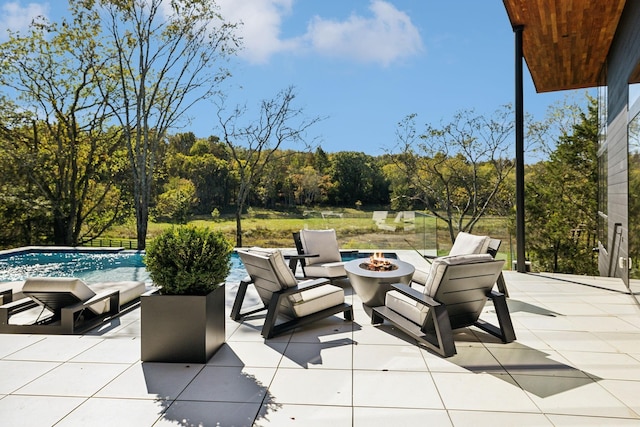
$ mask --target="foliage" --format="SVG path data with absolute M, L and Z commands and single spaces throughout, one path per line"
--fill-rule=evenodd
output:
M 165 192 L 159 195 L 157 203 L 154 209 L 155 217 L 166 218 L 178 223 L 186 223 L 193 208 L 197 205 L 198 201 L 194 184 L 189 180 L 181 178 L 173 177 L 169 181 L 165 186 Z
M 597 267 L 592 249 L 596 246 L 597 190 L 597 161 L 598 121 L 596 100 L 590 99 L 587 114 L 582 113 L 580 122 L 573 125 L 571 132 L 562 134 L 549 160 L 534 166 L 527 177 L 526 194 L 526 219 L 527 249 L 535 267 L 542 271 L 560 272 L 575 274 L 597 274 Z
M 513 128 L 510 106 L 505 106 L 490 117 L 475 114 L 472 110 L 463 110 L 456 114 L 450 123 L 437 127 L 427 124 L 423 133 L 419 135 L 415 127 L 416 114 L 409 115 L 398 124 L 397 136 L 402 154 L 393 158 L 396 166 L 394 184 L 395 197 L 409 196 L 422 203 L 434 215 L 448 223 L 449 238 L 453 241 L 458 231 L 471 232 L 478 220 L 490 210 L 514 165 L 507 153 Z M 405 174 L 401 179 L 397 176 L 398 170 Z
M 221 232 L 192 226 L 181 226 L 168 229 L 150 243 L 146 251 L 145 262 L 149 274 L 155 285 L 161 287 L 161 293 L 169 295 L 204 295 L 218 288 L 220 284 L 224 282 L 230 270 L 230 257 L 233 247 Z
M 64 20 L 60 23 L 50 23 L 41 18 L 34 21 L 25 34 L 12 33 L 8 41 L 0 45 L 0 83 L 14 98 L 10 101 L 2 101 L 0 111 L 3 123 L 0 130 L 2 170 L 13 169 L 14 173 L 4 177 L 7 183 L 14 180 L 25 194 L 30 194 L 35 207 L 45 201 L 50 210 L 44 223 L 34 225 L 43 218 L 41 214 L 34 215 L 27 210 L 23 212 L 24 225 L 40 228 L 45 223 L 50 227 L 53 244 L 77 245 L 91 235 L 98 235 L 121 218 L 124 205 L 117 183 L 122 164 L 120 159 L 122 140 L 117 130 L 109 127 L 108 96 L 100 93 L 104 83 L 102 77 L 108 70 L 111 57 L 104 51 L 97 35 L 100 30 L 100 21 L 97 15 L 83 12 L 74 6 L 72 20 Z M 36 230 L 23 230 L 30 244 L 40 242 Z
M 229 73 L 223 66 L 217 67 L 217 61 L 225 59 L 236 51 L 239 41 L 234 37 L 235 25 L 225 22 L 215 3 L 209 0 L 190 0 L 172 1 L 169 8 L 163 0 L 134 1 L 86 0 L 81 3 L 89 10 L 99 10 L 106 15 L 105 31 L 109 36 L 111 49 L 115 54 L 116 69 L 112 74 L 110 90 L 114 95 L 114 101 L 109 104 L 122 128 L 128 151 L 133 180 L 133 191 L 139 249 L 145 246 L 154 174 L 158 154 L 169 130 L 183 119 L 190 107 L 199 101 L 210 97 Z
M 313 125 L 319 121 L 319 117 L 309 119 L 305 118 L 301 108 L 294 108 L 293 104 L 296 94 L 293 87 L 288 87 L 277 94 L 274 98 L 263 100 L 260 104 L 259 112 L 256 119 L 250 120 L 244 124 L 240 123 L 246 119 L 246 108 L 240 107 L 234 108 L 230 114 L 226 112 L 224 106 L 224 96 L 218 107 L 217 115 L 222 133 L 222 138 L 230 150 L 233 163 L 239 179 L 237 193 L 235 210 L 236 220 L 236 243 L 237 247 L 242 247 L 242 213 L 251 192 L 258 183 L 269 177 L 268 168 L 272 161 L 278 161 L 279 149 L 284 143 L 297 143 L 304 142 L 305 132 Z

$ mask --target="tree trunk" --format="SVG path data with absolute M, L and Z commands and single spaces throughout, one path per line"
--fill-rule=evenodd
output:
M 241 217 L 243 205 L 239 204 L 235 214 L 236 220 L 236 247 L 241 248 L 242 246 L 242 226 Z

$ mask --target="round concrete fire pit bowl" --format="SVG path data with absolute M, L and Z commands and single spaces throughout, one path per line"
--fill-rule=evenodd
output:
M 361 258 L 350 261 L 345 264 L 345 271 L 354 290 L 360 298 L 365 306 L 372 307 L 384 305 L 386 292 L 391 291 L 391 284 L 398 283 L 409 284 L 415 270 L 412 264 L 394 259 L 387 259 L 393 266 L 390 270 L 380 271 L 371 270 L 367 268 L 368 259 Z

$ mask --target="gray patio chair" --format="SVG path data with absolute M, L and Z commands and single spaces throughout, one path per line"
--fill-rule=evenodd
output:
M 433 263 L 427 277 L 423 292 L 403 284 L 392 284 L 393 289 L 386 294 L 385 305 L 373 308 L 371 322 L 375 324 L 382 323 L 385 319 L 394 324 L 397 328 L 415 338 L 418 342 L 445 357 L 453 356 L 456 352 L 453 330 L 473 325 L 499 338 L 506 343 L 515 340 L 515 334 L 504 294 L 491 290 L 504 264 L 504 260 L 495 260 L 487 253 L 436 258 Z M 488 299 L 492 299 L 499 326 L 495 326 L 481 319 L 480 316 Z
M 350 304 L 345 303 L 344 290 L 337 286 L 331 285 L 328 279 L 324 278 L 303 281 L 299 282 L 286 263 L 282 254 L 279 250 L 266 250 L 259 247 L 237 251 L 249 275 L 247 279 L 241 280 L 231 313 L 231 318 L 237 321 L 247 316 L 266 309 L 266 316 L 262 331 L 263 338 L 268 339 L 282 333 L 343 311 L 345 320 L 351 321 L 353 317 L 353 310 Z M 262 306 L 241 313 L 242 308 L 247 289 L 250 284 L 254 286 L 262 302 Z
M 464 232 L 459 232 L 448 255 L 450 256 L 488 253 L 495 259 L 502 241 L 488 236 L 476 235 Z M 497 289 L 507 297 L 509 297 L 508 289 L 501 271 L 496 281 Z M 430 262 L 438 257 L 437 255 L 424 255 L 425 259 Z M 416 277 L 424 277 L 424 274 L 420 271 L 416 271 Z M 420 282 L 419 278 L 417 281 Z
M 346 278 L 346 272 L 344 268 L 344 264 L 338 242 L 336 233 L 334 229 L 320 230 L 306 230 L 304 229 L 299 232 L 293 233 L 294 242 L 299 255 L 305 257 L 300 262 L 304 277 L 309 278 L 327 278 L 331 281 L 338 279 Z

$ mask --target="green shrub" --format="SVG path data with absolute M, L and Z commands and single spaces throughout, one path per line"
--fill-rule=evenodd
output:
M 146 250 L 145 263 L 150 276 L 155 285 L 161 287 L 160 293 L 170 295 L 204 295 L 216 289 L 226 278 L 230 270 L 230 257 L 233 246 L 220 231 L 212 231 L 207 228 L 202 228 L 191 226 L 181 226 L 168 229 L 151 241 Z

